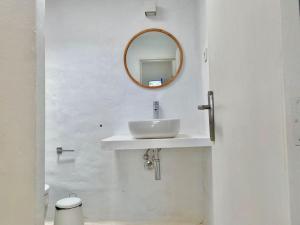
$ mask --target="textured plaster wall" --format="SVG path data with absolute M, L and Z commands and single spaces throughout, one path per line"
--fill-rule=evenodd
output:
M 43 138 L 37 134 L 39 133 L 43 134 L 43 119 L 40 120 L 36 118 L 43 118 L 43 112 L 42 107 L 43 98 L 39 99 L 37 93 L 43 93 L 43 85 L 40 86 L 43 76 L 42 39 L 41 37 L 42 25 L 40 24 L 43 12 L 42 7 L 43 1 L 26 0 L 22 1 L 12 0 L 4 0 L 0 2 L 0 28 L 1 32 L 0 39 L 0 177 L 1 189 L 0 198 L 3 204 L 0 207 L 0 225 L 28 225 L 39 224 L 42 212 L 40 210 L 41 197 L 42 193 L 41 188 L 43 181 L 37 182 L 38 170 L 44 166 L 39 164 L 43 162 L 42 158 L 38 152 L 40 149 L 43 153 Z M 37 157 L 41 157 L 38 161 Z
M 197 31 L 198 48 L 201 50 L 197 52 L 198 54 L 199 62 L 201 66 L 202 82 L 203 86 L 202 87 L 202 91 L 203 95 L 199 97 L 203 100 L 201 102 L 205 104 L 207 103 L 207 93 L 210 89 L 209 80 L 209 60 L 205 61 L 204 53 L 208 46 L 208 21 L 207 17 L 208 12 L 207 1 L 205 0 L 203 1 L 197 1 L 196 9 L 198 13 L 197 14 Z M 212 177 L 211 170 L 209 170 L 207 175 L 207 184 L 210 191 L 205 194 L 206 210 L 205 215 L 207 224 L 213 224 L 213 199 L 212 187 L 213 189 L 212 181 Z M 205 120 L 205 122 L 202 126 L 209 128 L 209 122 Z M 209 168 L 211 168 L 212 164 L 209 164 Z M 207 113 L 203 111 L 203 113 L 204 115 Z M 210 160 L 209 163 L 213 163 Z
M 286 98 L 287 132 L 288 156 L 290 187 L 291 216 L 292 224 L 295 225 L 300 224 L 300 217 L 299 213 L 300 207 L 300 196 L 299 192 L 300 186 L 300 146 L 296 146 L 296 139 L 299 139 L 299 128 L 300 126 L 295 123 L 300 117 L 300 113 L 296 106 L 296 99 L 300 99 L 300 42 L 299 44 L 300 36 L 300 27 L 299 4 L 299 0 L 288 0 L 290 1 L 281 0 L 283 24 L 282 22 L 283 32 L 283 44 L 284 66 L 285 88 Z
M 189 149 L 163 150 L 161 154 L 162 181 L 154 181 L 153 171 L 144 171 L 142 158 L 144 151 L 101 152 L 100 139 L 116 134 L 128 133 L 127 121 L 152 118 L 152 100 L 160 100 L 163 117 L 182 118 L 182 133 L 207 135 L 206 113 L 200 113 L 197 109 L 198 103 L 206 103 L 206 90 L 207 86 L 201 66 L 198 1 L 194 0 L 159 0 L 158 17 L 146 18 L 143 11 L 143 1 L 137 0 L 124 1 L 120 0 L 107 1 L 53 0 L 46 2 L 46 181 L 52 188 L 49 212 L 49 220 L 53 217 L 54 202 L 72 192 L 76 193 L 83 199 L 85 215 L 88 221 L 107 220 L 152 221 L 189 221 L 199 223 L 207 216 L 207 197 L 210 189 L 208 179 L 210 156 L 209 150 Z M 185 56 L 184 68 L 178 79 L 169 87 L 159 90 L 143 90 L 130 81 L 125 72 L 122 59 L 124 49 L 128 41 L 136 32 L 151 27 L 163 28 L 174 34 L 182 44 Z M 58 163 L 55 151 L 57 146 L 76 150 L 76 154 L 65 154 Z

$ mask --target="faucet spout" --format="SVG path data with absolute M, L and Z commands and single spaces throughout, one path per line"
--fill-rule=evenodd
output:
M 153 101 L 153 119 L 159 119 L 160 110 L 159 101 Z

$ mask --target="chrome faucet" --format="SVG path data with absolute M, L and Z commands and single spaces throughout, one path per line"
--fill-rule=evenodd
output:
M 159 119 L 160 113 L 159 112 L 160 110 L 159 101 L 153 101 L 153 119 Z

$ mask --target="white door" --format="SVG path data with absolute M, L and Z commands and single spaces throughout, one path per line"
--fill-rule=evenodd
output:
M 215 225 L 289 225 L 289 211 L 286 160 L 286 153 L 284 123 L 284 104 L 281 47 L 281 16 L 279 0 L 208 0 L 209 19 L 208 32 L 210 76 L 210 87 L 214 91 L 215 103 L 216 141 L 213 147 L 213 217 Z

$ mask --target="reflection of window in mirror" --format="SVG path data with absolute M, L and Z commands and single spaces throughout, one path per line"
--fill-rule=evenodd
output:
M 154 81 L 160 81 L 160 85 L 163 85 L 166 81 L 171 79 L 173 74 L 175 74 L 174 71 L 175 59 L 156 59 L 152 60 L 140 60 L 140 82 L 144 85 L 149 87 L 151 83 L 152 85 Z M 155 83 L 158 84 L 158 82 Z
M 144 87 L 158 87 L 170 83 L 178 74 L 182 65 L 182 50 L 177 40 L 169 33 L 156 29 L 151 29 L 148 31 L 142 32 L 132 39 L 125 52 L 125 66 L 129 75 L 135 82 Z

